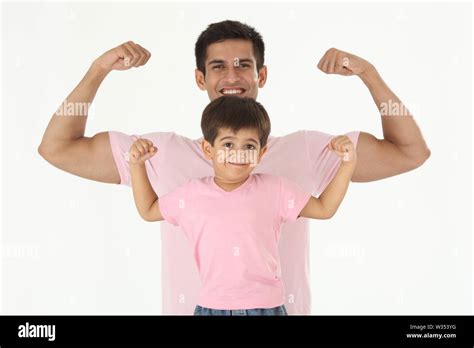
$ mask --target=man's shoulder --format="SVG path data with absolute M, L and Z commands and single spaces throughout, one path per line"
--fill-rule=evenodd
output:
M 327 133 L 316 130 L 298 130 L 284 135 L 278 136 L 271 136 L 269 137 L 269 141 L 292 141 L 305 140 L 309 138 L 313 138 L 326 139 L 332 137 L 332 135 Z
M 142 138 L 146 138 L 152 140 L 168 141 L 184 143 L 194 143 L 199 142 L 200 139 L 192 139 L 183 135 L 177 133 L 173 131 L 168 131 L 170 132 L 154 132 L 146 133 L 142 135 L 139 136 Z
M 282 141 L 296 139 L 302 137 L 304 137 L 304 130 L 298 130 L 287 134 L 275 136 L 271 135 L 269 136 L 268 141 Z

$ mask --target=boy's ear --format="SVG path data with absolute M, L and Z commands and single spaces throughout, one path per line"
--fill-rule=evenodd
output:
M 206 90 L 205 78 L 204 74 L 200 70 L 196 68 L 195 71 L 195 79 L 198 87 L 202 90 Z
M 264 155 L 267 151 L 268 150 L 268 146 L 266 144 L 264 147 L 260 149 L 260 154 L 259 158 L 260 156 L 259 160 L 261 160 Z
M 212 158 L 212 146 L 207 140 L 203 139 L 203 140 L 201 143 L 201 147 L 204 154 L 206 158 L 206 159 L 211 160 Z

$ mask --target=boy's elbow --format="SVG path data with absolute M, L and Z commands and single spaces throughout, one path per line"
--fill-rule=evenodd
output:
M 319 216 L 316 218 L 323 220 L 327 220 L 332 218 L 335 214 L 337 210 L 338 209 L 325 209 L 325 210 L 321 212 Z
M 335 210 L 334 212 L 328 212 L 323 215 L 322 219 L 325 220 L 331 219 L 335 214 Z
M 148 222 L 154 222 L 164 220 L 153 214 L 141 214 L 142 219 Z
M 146 213 L 142 212 L 140 212 L 140 215 L 142 219 L 148 222 L 150 222 L 154 221 L 150 215 Z

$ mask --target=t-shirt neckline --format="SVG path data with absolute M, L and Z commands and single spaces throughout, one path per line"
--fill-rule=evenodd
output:
M 220 187 L 214 180 L 215 176 L 211 176 L 210 179 L 212 186 L 218 190 L 220 192 L 226 194 L 231 194 L 242 189 L 250 184 L 253 179 L 254 174 L 250 174 L 246 181 L 238 187 L 230 191 L 227 191 Z

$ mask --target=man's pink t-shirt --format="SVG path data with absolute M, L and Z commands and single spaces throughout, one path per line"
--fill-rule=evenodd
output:
M 182 227 L 190 246 L 200 275 L 202 286 L 197 304 L 206 308 L 233 310 L 238 309 L 269 308 L 280 306 L 285 303 L 284 286 L 281 279 L 281 270 L 278 252 L 278 247 L 281 225 L 288 221 L 295 221 L 311 195 L 286 179 L 282 177 L 265 174 L 252 174 L 242 185 L 231 191 L 226 191 L 217 185 L 212 176 L 199 179 L 193 179 L 160 198 L 159 205 L 163 218 L 174 225 Z
M 253 173 L 262 173 L 282 176 L 299 185 L 303 190 L 318 196 L 332 179 L 339 166 L 340 158 L 326 147 L 333 136 L 316 131 L 299 131 L 280 137 L 269 136 L 268 149 L 260 164 L 254 169 Z M 192 140 L 172 132 L 154 132 L 139 136 L 151 140 L 160 151 L 146 163 L 147 173 L 154 191 L 160 197 L 193 178 L 200 178 L 214 175 L 212 163 L 204 157 L 200 146 L 202 138 Z M 200 278 L 189 246 L 181 228 L 164 221 L 160 224 L 162 241 L 162 314 L 185 314 L 192 315 L 198 300 L 200 285 Z M 300 218 L 295 221 L 286 223 L 282 226 L 279 247 L 282 280 L 286 291 L 285 305 L 289 314 L 311 314 L 311 298 L 309 262 L 309 219 Z M 128 158 L 128 151 L 134 140 L 133 135 L 110 131 L 109 135 L 111 147 L 115 162 L 120 175 L 122 185 L 131 186 Z M 359 132 L 346 133 L 357 147 Z

